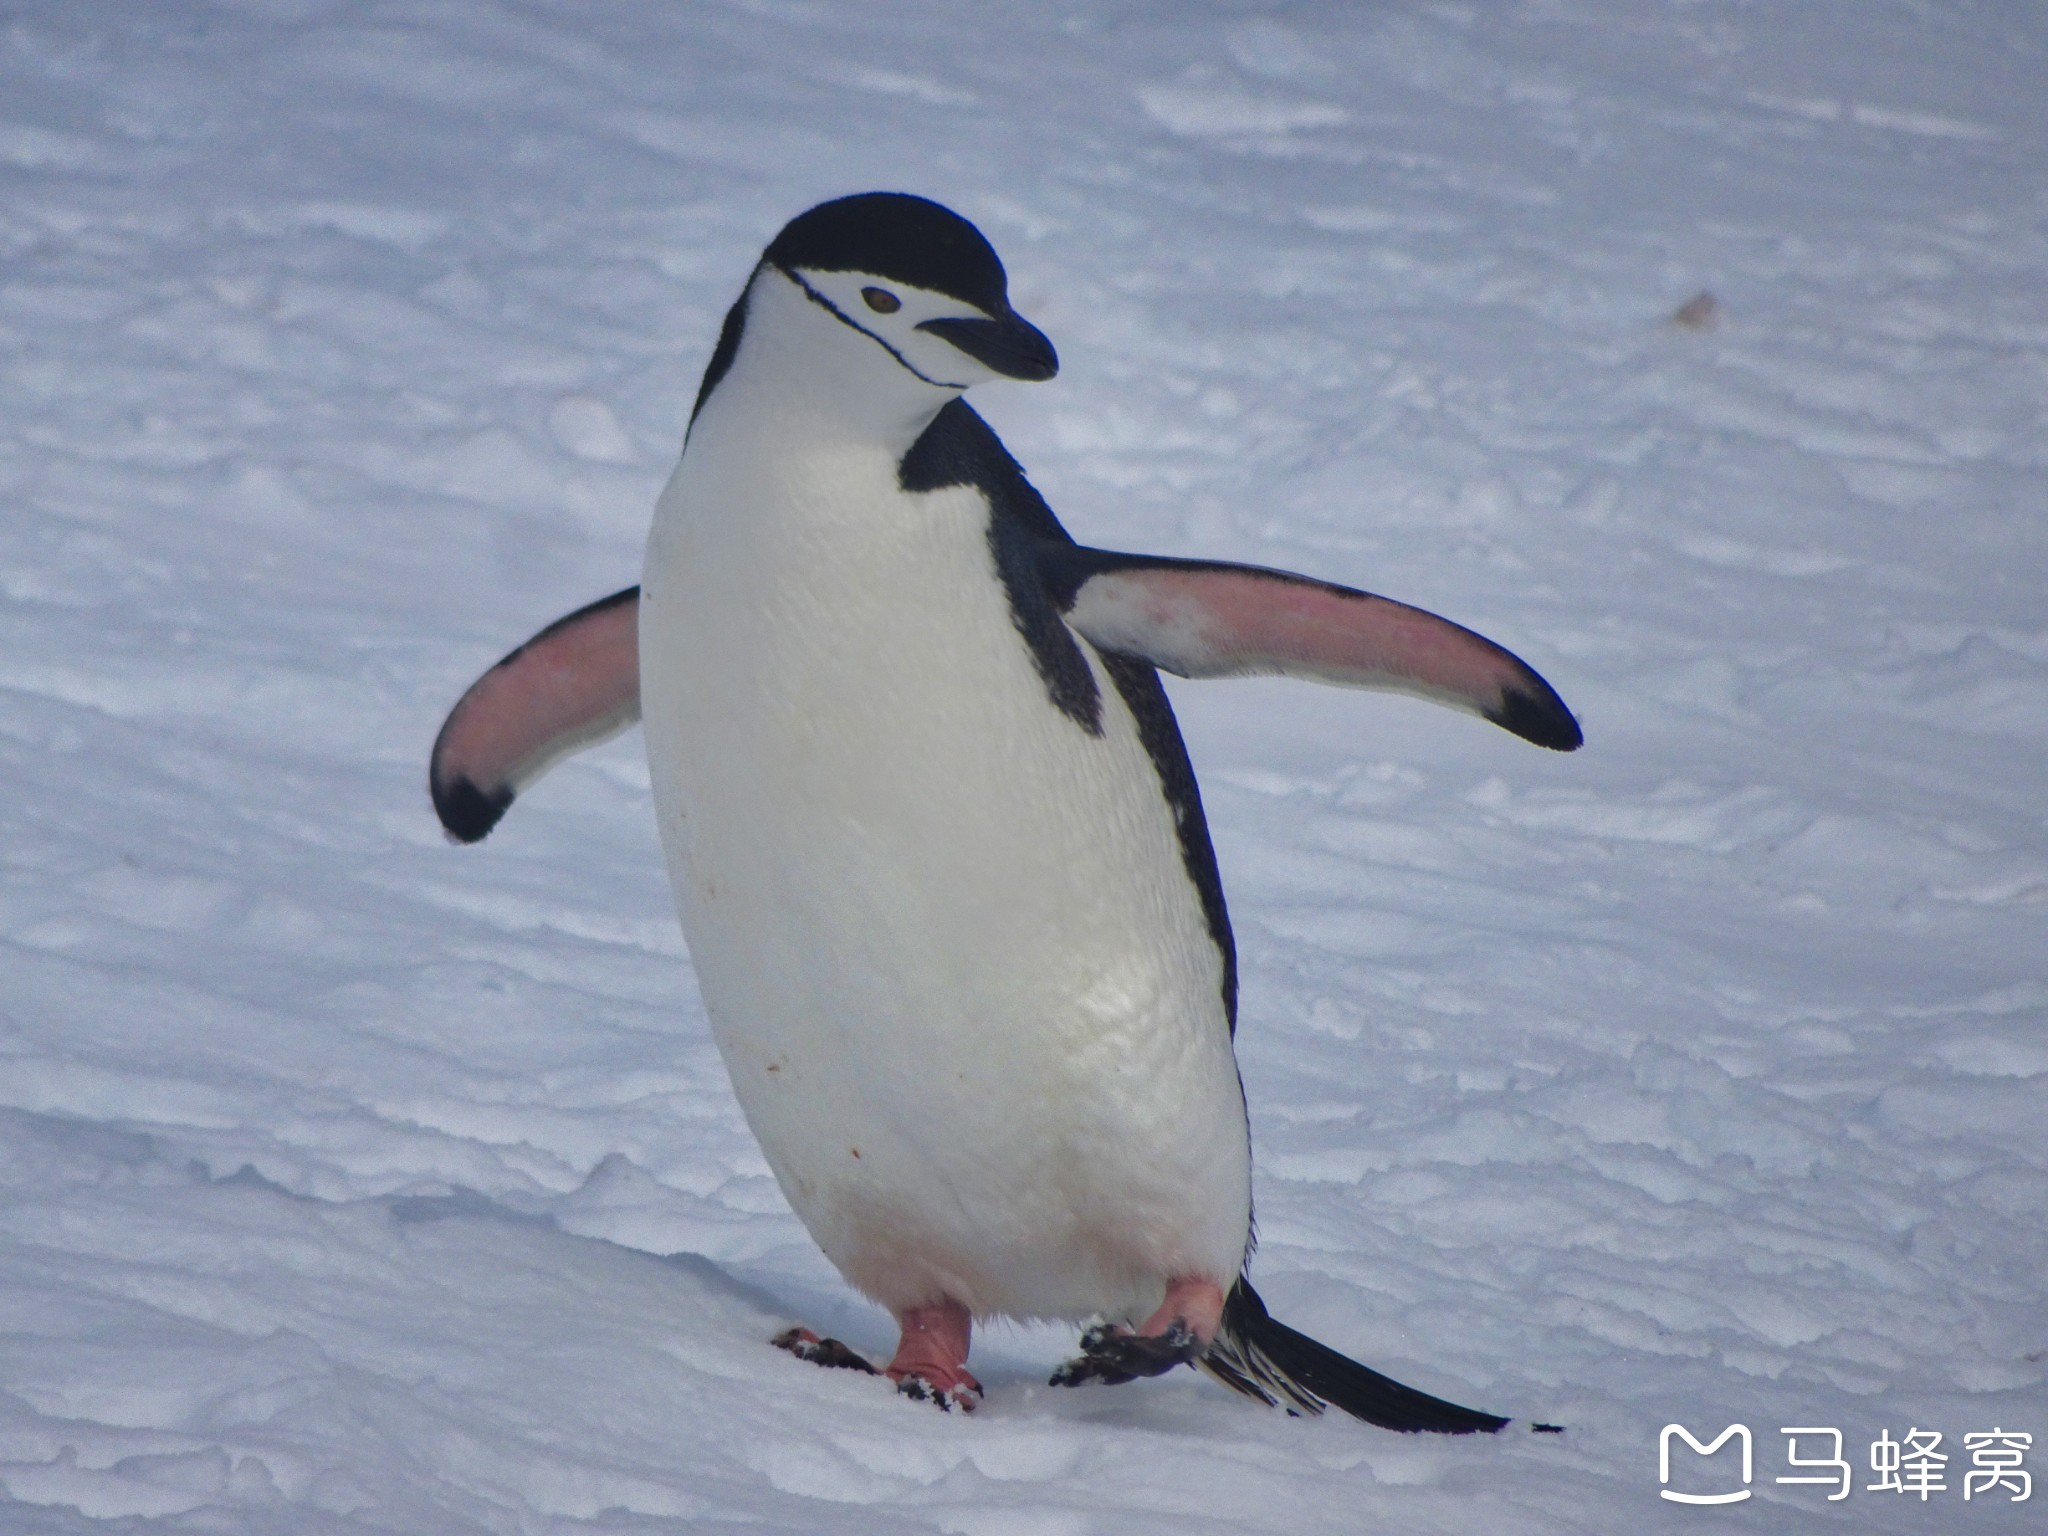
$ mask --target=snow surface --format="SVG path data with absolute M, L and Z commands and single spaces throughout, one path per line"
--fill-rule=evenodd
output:
M 1960 1499 L 1965 1432 L 2024 1429 L 2048 1475 L 2048 610 L 2048 310 L 2048 7 L 2010 3 L 1044 4 L 634 3 L 630 0 L 17 0 L 0 6 L 0 966 L 0 1528 L 10 1532 L 1272 1531 L 2039 1530 L 2045 1504 Z M 1581 712 L 1589 744 L 1564 758 L 1415 702 L 1272 682 L 1176 686 L 1235 906 L 1263 1244 L 1253 1271 L 1277 1314 L 1409 1382 L 1519 1419 L 1498 1439 L 1422 1439 L 1263 1412 L 1191 1374 L 1116 1390 L 1051 1391 L 1061 1330 L 989 1330 L 975 1357 L 989 1401 L 966 1421 L 774 1353 L 763 1341 L 793 1319 L 884 1350 L 891 1327 L 838 1281 L 785 1208 L 728 1095 L 672 919 L 635 736 L 560 769 L 478 850 L 444 845 L 423 794 L 426 746 L 463 685 L 531 629 L 636 577 L 645 525 L 721 314 L 769 233 L 816 198 L 878 185 L 937 195 L 982 223 L 1066 364 L 1057 383 L 976 396 L 1077 534 L 1089 543 L 1300 568 L 1439 610 L 1517 649 Z M 1755 1499 L 1712 1511 L 1658 1501 L 1658 1429 L 1756 1431 Z M 1868 1441 L 1941 1429 L 1949 1486 L 1929 1501 L 1863 1491 Z M 1843 1428 L 1857 1492 L 1782 1485 L 1785 1424 Z

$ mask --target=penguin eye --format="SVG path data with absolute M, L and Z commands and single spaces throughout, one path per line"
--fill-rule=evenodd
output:
M 862 289 L 863 300 L 872 311 L 883 314 L 892 314 L 901 309 L 901 300 L 894 294 L 885 289 L 875 286 L 867 286 Z

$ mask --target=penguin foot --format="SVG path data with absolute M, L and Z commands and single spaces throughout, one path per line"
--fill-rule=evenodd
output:
M 771 1344 L 802 1359 L 823 1367 L 854 1369 L 869 1375 L 881 1374 L 874 1365 L 842 1342 L 831 1338 L 822 1338 L 807 1328 L 793 1327 L 772 1338 Z
M 896 1380 L 899 1394 L 918 1402 L 932 1401 L 943 1411 L 952 1411 L 956 1406 L 964 1413 L 972 1413 L 982 1401 L 982 1388 L 978 1380 L 963 1370 L 954 1371 L 951 1381 L 944 1384 L 931 1381 L 924 1371 L 906 1372 L 900 1376 L 892 1370 L 886 1373 Z
M 1077 1386 L 1094 1380 L 1110 1385 L 1162 1374 L 1180 1364 L 1193 1364 L 1204 1355 L 1219 1329 L 1225 1301 L 1223 1289 L 1212 1281 L 1185 1275 L 1169 1279 L 1162 1305 L 1135 1330 L 1114 1324 L 1098 1324 L 1083 1333 L 1081 1355 L 1061 1366 L 1051 1379 L 1051 1385 Z
M 883 1373 L 896 1382 L 900 1393 L 917 1401 L 935 1401 L 942 1410 L 972 1412 L 982 1399 L 982 1385 L 965 1368 L 971 1340 L 971 1317 L 965 1305 L 948 1299 L 901 1312 L 899 1317 L 901 1336 L 896 1354 Z
M 1093 1381 L 1114 1385 L 1161 1374 L 1177 1366 L 1194 1362 L 1204 1353 L 1205 1345 L 1185 1320 L 1177 1318 L 1160 1333 L 1142 1334 L 1105 1324 L 1089 1328 L 1081 1339 L 1082 1354 L 1060 1366 L 1049 1380 L 1053 1386 L 1078 1386 Z

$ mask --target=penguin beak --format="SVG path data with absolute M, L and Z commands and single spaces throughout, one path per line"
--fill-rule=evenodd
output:
M 1033 382 L 1048 380 L 1058 372 L 1058 359 L 1052 344 L 1042 332 L 1008 308 L 996 318 L 942 318 L 922 322 L 916 329 L 937 335 L 976 361 L 1006 377 Z

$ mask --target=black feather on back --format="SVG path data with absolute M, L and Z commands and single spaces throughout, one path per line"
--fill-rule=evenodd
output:
M 979 490 L 991 506 L 990 543 L 1016 628 L 1028 646 L 1052 703 L 1093 736 L 1101 733 L 1101 701 L 1094 674 L 1047 587 L 1045 570 L 1075 543 L 986 422 L 958 398 L 943 408 L 901 461 L 898 478 L 905 491 L 922 492 L 963 484 Z M 1133 717 L 1175 820 L 1184 866 L 1198 893 L 1210 933 L 1221 955 L 1224 1010 L 1234 1034 L 1237 1005 L 1237 968 L 1233 933 L 1195 776 L 1170 703 L 1154 667 L 1142 659 L 1111 651 L 1098 651 L 1104 668 Z
M 993 509 L 988 534 L 997 571 L 1009 600 L 1013 622 L 1029 648 L 1054 705 L 1092 735 L 1101 734 L 1101 702 L 1094 676 L 1080 647 L 1042 586 L 1037 548 L 1048 539 L 1071 545 L 1071 539 L 985 422 L 957 398 L 944 407 L 907 452 L 899 465 L 899 483 L 906 492 L 926 492 L 962 484 L 980 490 Z
M 692 426 L 715 388 L 729 370 L 737 355 L 744 329 L 749 290 L 744 290 L 728 312 L 722 324 L 719 337 L 702 379 L 689 422 Z
M 1135 719 L 1141 739 L 1150 756 L 1175 819 L 1184 865 L 1200 896 L 1207 925 L 1222 957 L 1222 999 L 1233 1038 L 1237 1015 L 1237 961 L 1232 928 L 1194 771 L 1174 714 L 1156 668 L 1143 660 L 1119 652 L 1099 652 L 1104 666 Z

